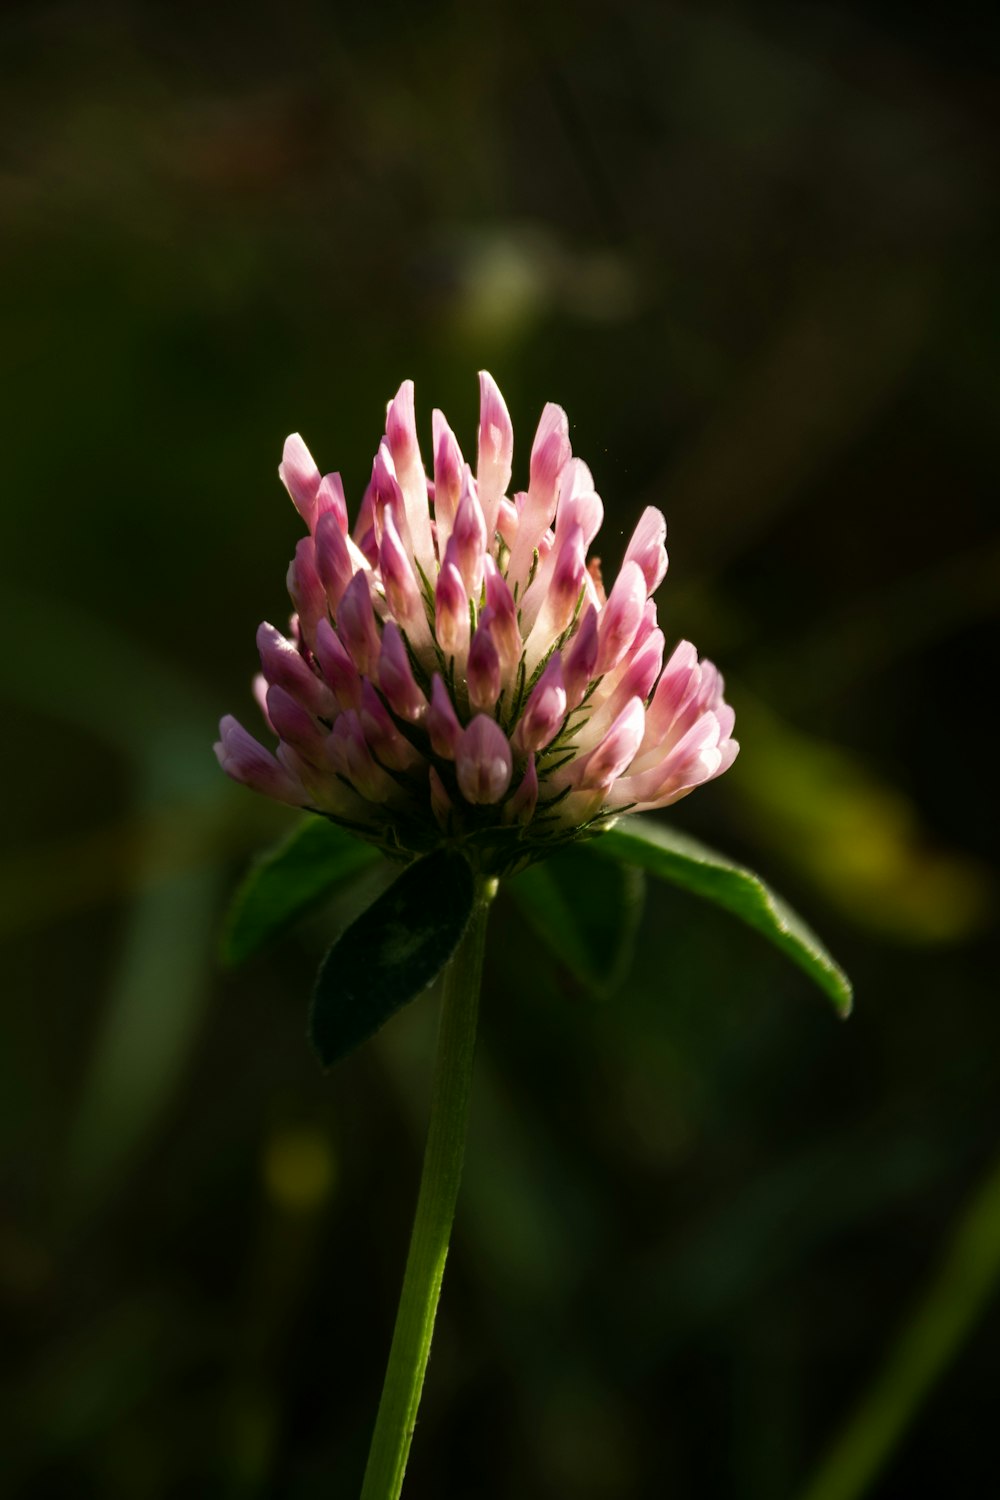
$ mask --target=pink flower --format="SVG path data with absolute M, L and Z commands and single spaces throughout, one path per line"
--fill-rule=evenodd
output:
M 444 416 L 434 412 L 432 482 L 421 458 L 411 381 L 394 398 L 353 530 L 339 474 L 322 476 L 300 436 L 287 439 L 279 474 L 308 529 L 288 572 L 294 612 L 287 638 L 267 623 L 257 632 L 262 672 L 256 691 L 277 749 L 269 752 L 228 715 L 215 751 L 229 776 L 275 799 L 320 812 L 389 850 L 408 856 L 426 852 L 444 839 L 463 842 L 485 873 L 507 873 L 606 823 L 620 812 L 665 807 L 731 766 L 738 748 L 720 674 L 685 641 L 663 662 L 665 644 L 651 596 L 666 573 L 665 520 L 655 507 L 645 510 L 626 550 L 620 573 L 605 597 L 598 566 L 586 560 L 604 514 L 589 469 L 571 453 L 568 418 L 558 406 L 546 405 L 531 447 L 527 491 L 510 494 L 514 441 L 508 409 L 493 379 L 483 372 L 475 470 L 467 463 Z

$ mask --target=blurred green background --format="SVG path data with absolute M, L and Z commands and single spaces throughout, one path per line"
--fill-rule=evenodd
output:
M 626 3 L 238 7 L 68 0 L 5 7 L 0 21 L 3 413 L 7 425 L 2 588 L 4 1041 L 0 1087 L 5 1139 L 0 1252 L 4 1376 L 0 1444 L 11 1494 L 33 1497 L 354 1497 L 374 1416 L 415 1191 L 435 1017 L 430 996 L 327 1078 L 304 1044 L 305 1001 L 323 944 L 375 891 L 361 886 L 244 972 L 221 973 L 215 943 L 228 897 L 252 853 L 283 833 L 287 815 L 225 781 L 210 752 L 220 712 L 247 717 L 257 621 L 285 619 L 284 575 L 300 526 L 274 475 L 285 433 L 298 429 L 357 505 L 390 395 L 412 375 L 424 437 L 437 404 L 473 451 L 479 366 L 496 375 L 514 415 L 518 480 L 542 403 L 559 400 L 608 509 L 601 550 L 608 576 L 644 503 L 667 511 L 672 563 L 659 603 L 668 643 L 687 635 L 726 671 L 743 751 L 733 771 L 670 816 L 763 872 L 818 928 L 857 982 L 857 1015 L 842 1027 L 803 977 L 750 932 L 679 892 L 650 891 L 631 974 L 603 1001 L 549 959 L 511 907 L 495 916 L 467 1175 L 407 1496 L 837 1500 L 995 1492 L 1000 1239 L 1000 1013 L 996 1004 L 995 743 L 986 726 L 998 660 L 997 409 L 1000 381 L 995 12 L 959 4 L 928 18 L 891 5 Z

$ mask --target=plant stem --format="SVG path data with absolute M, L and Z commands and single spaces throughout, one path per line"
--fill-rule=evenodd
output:
M 462 1170 L 471 1085 L 487 916 L 498 882 L 480 879 L 469 925 L 446 970 L 429 1123 L 419 1194 L 389 1359 L 360 1500 L 399 1500 L 426 1370 Z

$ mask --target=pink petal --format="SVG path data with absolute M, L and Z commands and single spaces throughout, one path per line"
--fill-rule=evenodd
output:
M 626 550 L 624 561 L 638 563 L 645 578 L 647 594 L 651 595 L 662 581 L 667 569 L 668 561 L 664 544 L 667 532 L 666 522 L 662 513 L 656 507 L 648 507 L 643 513 Z
M 342 533 L 346 535 L 348 531 L 348 518 L 345 494 L 340 473 L 331 473 L 322 478 L 316 496 L 314 529 L 322 515 L 333 514 Z
M 379 632 L 376 625 L 368 578 L 365 573 L 357 573 L 345 591 L 337 613 L 337 631 L 358 671 L 365 676 L 374 675 L 380 650 Z
M 317 570 L 326 592 L 330 608 L 335 614 L 343 594 L 356 570 L 354 560 L 349 549 L 349 541 L 336 513 L 331 511 L 319 516 L 316 524 L 315 541 Z
M 274 799 L 293 806 L 304 807 L 309 805 L 309 799 L 300 783 L 283 769 L 274 756 L 256 741 L 234 717 L 226 715 L 220 722 L 220 740 L 214 748 L 221 767 L 232 779 Z
M 518 623 L 516 606 L 510 589 L 491 556 L 487 554 L 485 561 L 486 602 L 492 613 L 491 631 L 499 653 L 502 673 L 505 683 L 511 682 L 519 664 L 522 648 L 521 632 Z
M 291 745 L 307 759 L 318 765 L 322 763 L 324 741 L 327 734 L 314 717 L 289 693 L 281 686 L 272 685 L 268 688 L 266 699 L 268 717 L 280 739 Z
M 735 762 L 741 748 L 739 742 L 731 738 L 726 738 L 720 745 L 720 766 L 715 776 L 723 774 Z
M 314 541 L 311 536 L 301 539 L 297 545 L 294 559 L 290 565 L 287 577 L 288 591 L 298 616 L 301 634 L 306 644 L 312 647 L 318 622 L 327 616 L 328 606 L 326 592 L 318 571 Z
M 526 636 L 530 633 L 551 583 L 556 561 L 563 543 L 577 526 L 582 532 L 584 554 L 599 530 L 603 516 L 603 504 L 593 489 L 589 468 L 580 460 L 573 458 L 565 467 L 560 484 L 558 507 L 554 534 L 548 532 L 539 546 L 539 565 L 530 586 L 520 602 L 520 617 L 522 633 Z M 590 584 L 589 573 L 583 579 L 585 588 Z
M 394 462 L 387 441 L 383 438 L 373 462 L 371 485 L 373 496 L 373 522 L 377 543 L 381 543 L 383 531 L 385 509 L 391 508 L 395 514 L 397 531 L 403 538 L 407 548 L 411 548 L 411 544 L 402 489 L 396 475 Z
M 432 425 L 434 449 L 434 513 L 437 536 L 437 555 L 443 560 L 461 496 L 464 464 L 460 448 L 454 434 L 440 411 L 434 410 L 432 417 Z
M 370 482 L 364 493 L 353 533 L 354 540 L 371 568 L 377 564 L 377 539 L 375 531 L 375 491 L 374 484 Z
M 500 500 L 506 493 L 511 478 L 513 447 L 513 429 L 506 403 L 491 375 L 480 370 L 480 417 L 476 476 L 480 501 L 484 514 L 488 543 L 491 544 L 496 528 Z
M 277 739 L 277 735 L 267 710 L 266 695 L 270 685 L 262 672 L 254 675 L 252 683 L 252 693 L 255 701 L 268 728 Z
M 536 434 L 531 457 L 529 490 L 518 515 L 518 529 L 507 572 L 508 581 L 523 591 L 530 571 L 535 550 L 541 548 L 542 540 L 556 513 L 561 473 L 571 457 L 567 417 L 560 407 L 550 403 L 544 409 Z
M 470 633 L 469 599 L 461 573 L 453 562 L 447 561 L 442 567 L 437 580 L 435 592 L 435 631 L 438 644 L 446 656 L 460 657 L 463 661 L 468 648 Z
M 598 651 L 598 611 L 593 605 L 589 605 L 585 610 L 571 638 L 565 655 L 564 678 L 567 696 L 567 707 L 572 710 L 580 704 L 588 686 L 595 676 Z
M 484 712 L 492 712 L 499 697 L 502 684 L 500 658 L 491 630 L 492 613 L 487 606 L 481 613 L 469 650 L 466 675 L 470 704 L 474 709 Z
M 378 671 L 379 685 L 394 713 L 411 723 L 417 723 L 427 711 L 427 699 L 415 680 L 407 651 L 401 634 L 394 622 L 388 620 L 383 629 Z
M 264 676 L 269 684 L 279 685 L 298 699 L 309 712 L 319 717 L 332 718 L 336 706 L 331 692 L 314 670 L 309 666 L 296 646 L 266 621 L 257 630 L 257 644 Z
M 585 548 L 589 548 L 599 532 L 604 516 L 603 504 L 593 487 L 593 479 L 587 466 L 579 458 L 573 458 L 566 464 L 561 480 L 555 528 L 557 538 L 573 525 L 580 525 L 584 535 Z
M 484 557 L 487 541 L 486 523 L 474 486 L 468 466 L 466 466 L 461 499 L 455 517 L 452 533 L 446 552 L 446 560 L 454 563 L 464 579 L 468 596 L 479 598 L 484 576 Z
M 504 496 L 499 503 L 496 525 L 497 530 L 508 549 L 512 548 L 516 539 L 518 523 L 518 510 L 516 504 Z
M 379 564 L 387 601 L 396 619 L 402 623 L 416 643 L 416 637 L 429 637 L 421 592 L 414 570 L 397 531 L 395 514 L 392 507 L 386 507 L 383 517 L 383 529 L 379 552 Z
M 404 380 L 392 401 L 388 403 L 386 422 L 386 436 L 397 472 L 420 461 L 419 446 L 416 431 L 415 417 L 414 384 L 412 380 Z
M 401 733 L 394 723 L 370 680 L 365 680 L 362 684 L 361 724 L 367 741 L 378 762 L 389 770 L 404 771 L 422 762 L 422 757 L 416 749 Z
M 641 699 L 633 698 L 617 717 L 601 742 L 589 755 L 567 768 L 567 779 L 571 784 L 583 788 L 607 788 L 630 765 L 642 739 L 645 720 L 645 710 Z
M 429 579 L 432 575 L 436 560 L 432 537 L 427 482 L 417 438 L 414 407 L 414 389 L 412 379 L 403 382 L 387 411 L 386 437 L 402 492 L 405 514 L 405 526 L 397 519 L 401 535 L 406 534 L 411 555 Z
M 385 803 L 395 790 L 395 784 L 390 777 L 376 762 L 372 756 L 358 714 L 350 709 L 339 717 L 329 738 L 328 752 L 331 764 L 338 774 L 344 777 L 365 799 L 377 803 Z
M 547 403 L 543 410 L 534 439 L 530 461 L 529 497 L 532 491 L 552 493 L 552 514 L 555 510 L 555 492 L 558 479 L 572 452 L 569 436 L 569 425 L 565 410 L 553 403 Z
M 696 721 L 682 738 L 660 761 L 647 769 L 622 778 L 612 790 L 608 800 L 610 806 L 626 806 L 634 803 L 641 809 L 664 805 L 677 799 L 679 795 L 721 773 L 723 757 L 719 744 L 720 728 L 718 720 L 712 712 L 707 712 Z
M 435 674 L 432 681 L 431 700 L 426 718 L 426 727 L 434 754 L 446 759 L 454 759 L 462 730 L 449 694 L 440 675 Z
M 585 561 L 582 530 L 578 525 L 573 527 L 560 547 L 547 592 L 525 646 L 525 667 L 529 674 L 570 624 L 579 599 L 585 573 Z
M 647 729 L 643 750 L 662 743 L 683 706 L 694 694 L 699 684 L 697 650 L 690 642 L 681 641 L 675 649 L 663 670 L 647 712 Z
M 308 528 L 312 530 L 314 524 L 317 493 L 320 485 L 320 473 L 307 447 L 299 434 L 295 433 L 285 439 L 282 461 L 277 471 L 281 480 Z
M 640 649 L 625 659 L 613 678 L 605 678 L 602 684 L 602 691 L 609 681 L 613 681 L 613 688 L 599 704 L 589 720 L 584 723 L 575 737 L 581 750 L 586 750 L 597 743 L 629 702 L 638 697 L 644 704 L 661 669 L 664 644 L 662 632 L 656 631 Z
M 484 714 L 478 714 L 460 736 L 455 752 L 456 772 L 459 788 L 465 800 L 475 805 L 494 804 L 500 800 L 509 786 L 512 772 L 512 757 L 508 741 L 495 720 Z
M 358 708 L 361 700 L 361 677 L 350 654 L 329 621 L 325 619 L 319 623 L 316 634 L 315 654 L 323 676 L 332 691 L 340 709 Z
M 651 599 L 647 599 L 641 620 L 631 647 L 630 655 L 640 648 L 657 628 L 657 612 L 655 602 Z
M 532 691 L 515 733 L 514 742 L 517 749 L 522 752 L 541 750 L 555 737 L 562 725 L 566 714 L 567 700 L 560 654 L 557 650 L 550 658 L 541 676 Z
M 641 569 L 636 562 L 626 562 L 623 566 L 599 619 L 599 645 L 597 665 L 597 675 L 603 675 L 617 665 L 631 646 L 643 617 L 647 597 L 645 579 Z

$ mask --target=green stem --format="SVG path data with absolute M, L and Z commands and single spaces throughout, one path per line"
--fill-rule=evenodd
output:
M 462 1170 L 474 1055 L 478 1007 L 488 911 L 497 886 L 496 880 L 480 880 L 468 928 L 446 971 L 428 1134 L 418 1199 L 392 1344 L 360 1500 L 399 1500 L 425 1375 Z

